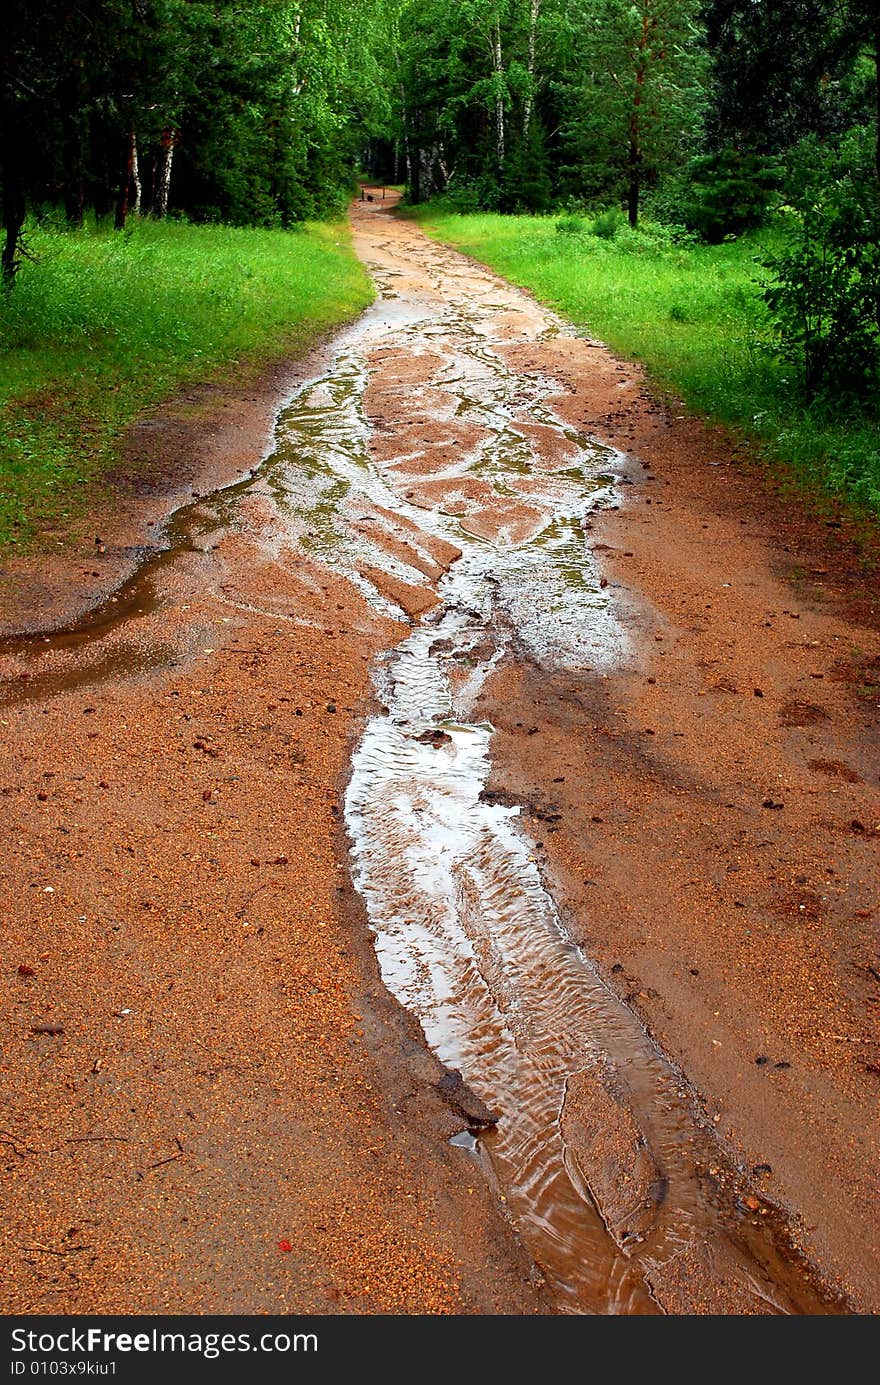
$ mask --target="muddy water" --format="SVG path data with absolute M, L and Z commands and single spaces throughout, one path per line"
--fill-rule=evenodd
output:
M 731 1197 L 719 1193 L 721 1153 L 700 1120 L 688 1087 L 566 934 L 516 809 L 488 801 L 492 726 L 473 719 L 474 702 L 502 658 L 527 656 L 548 669 L 606 670 L 629 656 L 626 633 L 601 584 L 588 541 L 591 511 L 612 501 L 625 459 L 564 427 L 551 408 L 560 385 L 539 375 L 512 378 L 485 329 L 494 309 L 477 303 L 470 320 L 459 302 L 451 309 L 435 303 L 426 317 L 379 309 L 340 355 L 334 374 L 307 391 L 281 421 L 279 453 L 288 463 L 270 474 L 274 497 L 303 546 L 352 579 L 380 609 L 403 616 L 374 573 L 435 591 L 438 602 L 374 671 L 381 712 L 371 719 L 354 756 L 345 806 L 355 882 L 366 903 L 384 981 L 421 1023 L 429 1045 L 500 1116 L 495 1132 L 458 1140 L 473 1158 L 487 1160 L 514 1223 L 568 1312 L 611 1314 L 692 1311 L 696 1301 L 717 1312 L 766 1314 L 824 1310 L 777 1248 L 770 1226 L 731 1211 Z M 432 360 L 405 392 L 422 417 L 439 421 L 439 455 L 426 472 L 432 446 L 414 447 L 411 434 L 378 466 L 372 461 L 361 393 L 385 338 L 417 355 L 429 343 Z M 438 582 L 426 577 L 423 565 L 438 540 L 460 555 Z M 463 417 L 474 425 L 465 444 L 450 452 L 443 425 Z M 518 423 L 525 416 L 541 425 L 544 452 Z M 476 475 L 492 494 L 467 488 Z
M 346 806 L 358 887 L 366 900 L 383 977 L 402 1003 L 419 1016 L 429 1045 L 501 1116 L 495 1134 L 480 1137 L 516 1226 L 569 1311 L 614 1314 L 689 1310 L 690 1274 L 713 1286 L 717 1312 L 791 1312 L 807 1300 L 769 1239 L 756 1246 L 726 1223 L 705 1174 L 721 1157 L 698 1121 L 684 1081 L 657 1051 L 634 1015 L 607 989 L 587 957 L 568 938 L 540 872 L 533 843 L 521 829 L 516 809 L 485 801 L 493 729 L 466 717 L 474 694 L 505 647 L 495 607 L 496 584 L 483 556 L 468 555 L 442 584 L 443 602 L 382 666 L 376 681 L 387 712 L 371 721 L 354 758 Z
M 418 410 L 441 421 L 465 417 L 484 432 L 450 455 L 441 429 L 439 454 L 424 487 L 426 448 L 388 454 L 367 487 L 347 470 L 344 509 L 368 497 L 385 512 L 415 518 L 400 496 L 416 496 L 419 527 L 463 551 L 436 588 L 439 602 L 375 671 L 382 712 L 371 720 L 355 753 L 345 803 L 355 882 L 366 902 L 384 982 L 418 1018 L 430 1045 L 500 1115 L 495 1133 L 458 1141 L 488 1159 L 514 1223 L 568 1312 L 605 1314 L 674 1312 L 779 1313 L 825 1311 L 758 1218 L 737 1217 L 718 1191 L 721 1156 L 711 1132 L 703 1126 L 685 1082 L 566 934 L 515 808 L 487 801 L 492 726 L 472 719 L 475 699 L 502 658 L 527 656 L 548 669 L 604 670 L 629 657 L 624 627 L 602 589 L 587 541 L 590 512 L 610 500 L 625 460 L 564 428 L 551 405 L 561 386 L 541 376 L 512 379 L 490 337 L 495 304 L 458 302 L 450 309 L 436 302 L 428 319 L 398 324 L 393 343 L 440 354 L 418 388 Z M 476 474 L 497 495 L 497 522 L 491 527 L 492 499 L 463 484 Z M 331 561 L 357 564 L 344 536 Z M 418 583 L 419 572 L 396 564 L 396 575 Z M 524 511 L 506 504 L 511 495 L 528 503 Z M 531 331 L 561 330 L 550 320 Z
M 692 1311 L 696 1301 L 715 1312 L 826 1312 L 776 1244 L 772 1218 L 741 1214 L 720 1191 L 724 1160 L 682 1080 L 566 933 L 516 808 L 489 801 L 492 725 L 474 718 L 475 701 L 501 660 L 527 657 L 546 669 L 601 673 L 631 657 L 629 642 L 589 547 L 590 514 L 615 500 L 626 459 L 563 424 L 552 407 L 563 386 L 537 370 L 511 373 L 499 345 L 513 333 L 534 344 L 565 329 L 522 296 L 487 279 L 483 291 L 457 292 L 455 263 L 446 252 L 422 250 L 425 264 L 392 270 L 379 234 L 372 239 L 371 263 L 382 297 L 346 337 L 328 374 L 305 385 L 279 417 L 275 447 L 254 475 L 177 513 L 163 539 L 113 601 L 68 629 L 0 648 L 11 671 L 0 691 L 0 702 L 37 699 L 113 677 L 151 673 L 181 657 L 158 616 L 174 597 L 169 575 L 184 563 L 189 581 L 220 594 L 223 535 L 235 529 L 255 539 L 264 560 L 294 567 L 303 553 L 349 578 L 379 611 L 407 621 L 411 632 L 374 670 L 379 705 L 355 753 L 344 807 L 355 883 L 364 898 L 384 982 L 419 1019 L 431 1047 L 499 1114 L 495 1131 L 463 1142 L 462 1158 L 487 1161 L 513 1223 L 568 1312 L 605 1314 Z M 253 534 L 253 501 L 264 518 Z

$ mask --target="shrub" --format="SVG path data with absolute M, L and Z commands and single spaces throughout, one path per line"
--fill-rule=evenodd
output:
M 590 228 L 593 235 L 606 240 L 614 239 L 621 227 L 623 220 L 622 212 L 618 208 L 614 207 L 599 213 L 594 219 Z
M 508 158 L 500 191 L 499 210 L 506 212 L 546 212 L 551 208 L 553 199 L 553 188 L 548 166 L 546 140 L 539 120 L 535 118 L 531 123 L 528 138 L 514 146 Z
M 585 220 L 582 216 L 574 214 L 566 214 L 558 219 L 555 224 L 555 229 L 557 233 L 565 235 L 572 235 L 583 234 L 587 228 Z
M 823 397 L 863 405 L 876 398 L 880 375 L 880 190 L 858 142 L 849 141 L 837 156 L 829 156 L 814 182 L 804 188 L 783 252 L 763 262 L 774 277 L 764 291 L 783 356 L 794 364 L 802 392 L 808 401 Z
M 763 224 L 772 208 L 779 200 L 778 194 L 783 175 L 781 165 L 776 161 L 751 152 L 729 148 L 694 159 L 688 167 L 680 214 L 685 224 L 709 243 L 719 243 L 727 237 Z
M 498 209 L 500 197 L 499 185 L 491 175 L 482 174 L 473 178 L 460 176 L 450 179 L 441 201 L 460 214 L 471 214 Z

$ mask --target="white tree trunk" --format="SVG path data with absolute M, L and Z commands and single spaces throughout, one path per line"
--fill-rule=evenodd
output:
M 166 216 L 168 207 L 174 146 L 174 130 L 168 130 L 163 132 L 160 155 L 158 160 L 156 176 L 156 189 L 154 215 L 161 220 Z
M 499 172 L 503 170 L 505 159 L 505 119 L 503 94 L 501 86 L 501 77 L 503 73 L 503 61 L 500 26 L 500 21 L 496 20 L 492 35 L 492 52 L 493 70 L 497 80 L 495 104 L 496 132 L 496 147 Z
M 528 83 L 524 105 L 523 120 L 523 130 L 524 140 L 528 138 L 533 111 L 534 95 L 534 84 L 536 65 L 537 27 L 541 6 L 541 0 L 530 0 L 527 71 L 528 71 Z
M 411 191 L 413 171 L 409 135 L 409 121 L 404 87 L 401 81 L 400 86 L 401 108 L 404 156 L 407 189 Z M 396 158 L 398 157 L 396 150 Z
M 130 211 L 135 215 L 139 215 L 141 211 L 142 197 L 142 186 L 140 176 L 136 135 L 132 132 L 132 165 L 131 178 L 133 195 L 130 206 Z

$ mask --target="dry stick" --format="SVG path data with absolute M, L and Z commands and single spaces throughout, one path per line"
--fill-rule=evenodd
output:
M 113 1135 L 91 1135 L 80 1137 L 65 1137 L 65 1143 L 107 1142 L 128 1142 L 129 1137 L 125 1137 Z
M 174 1141 L 178 1149 L 178 1153 L 160 1160 L 148 1166 L 147 1171 L 151 1170 L 181 1159 L 185 1153 L 184 1147 L 179 1137 L 175 1136 Z
M 183 1150 L 175 1155 L 167 1157 L 148 1166 L 147 1171 L 152 1170 L 172 1162 L 178 1161 L 183 1158 Z

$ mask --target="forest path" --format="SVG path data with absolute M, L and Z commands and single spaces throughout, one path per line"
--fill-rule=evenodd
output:
M 863 1218 L 879 1185 L 874 1125 L 877 859 L 877 598 L 834 535 L 785 512 L 753 475 L 735 470 L 735 445 L 648 391 L 641 373 L 454 250 L 434 245 L 375 201 L 354 209 L 356 246 L 380 284 L 391 315 L 404 303 L 414 320 L 370 351 L 365 405 L 372 457 L 399 494 L 427 513 L 456 519 L 466 552 L 445 602 L 470 614 L 482 604 L 468 577 L 470 535 L 491 544 L 492 596 L 465 648 L 438 652 L 452 666 L 451 707 L 457 708 L 455 662 L 478 684 L 464 690 L 469 722 L 491 725 L 490 775 L 479 799 L 519 806 L 560 926 L 694 1086 L 705 1123 L 723 1137 L 724 1154 L 700 1145 L 680 1110 L 676 1132 L 648 1128 L 667 1096 L 639 1089 L 640 1058 L 609 1011 L 584 1015 L 617 1102 L 603 1107 L 593 1057 L 580 1072 L 601 1140 L 588 1119 L 580 1138 L 592 1140 L 593 1166 L 569 1128 L 562 1161 L 578 1165 L 603 1213 L 603 1182 L 635 1177 L 621 1148 L 641 1139 L 674 1187 L 670 1143 L 689 1145 L 717 1209 L 751 1225 L 783 1208 L 796 1216 L 791 1236 L 854 1301 L 875 1302 L 878 1240 Z M 503 1084 L 479 1041 L 463 1041 L 449 1017 L 457 987 L 437 959 L 468 947 L 493 952 L 461 905 L 460 929 L 427 940 L 397 923 L 414 910 L 411 884 L 380 887 L 383 848 L 367 841 L 358 859 L 389 984 L 416 1012 L 445 1061 L 457 1062 L 490 1102 Z M 437 779 L 378 726 L 356 765 L 355 809 L 365 793 L 360 776 L 381 763 L 381 834 L 388 836 L 387 806 L 414 774 Z M 737 1280 L 679 1182 L 698 1241 L 718 1266 L 715 1287 L 678 1224 L 678 1255 L 708 1297 Z M 402 672 L 383 675 L 381 697 L 401 714 L 400 689 L 426 718 L 425 691 L 409 671 L 420 651 L 412 639 Z M 413 855 L 412 812 L 429 838 L 444 840 L 425 795 L 406 793 L 396 847 Z M 570 1044 L 576 1007 L 557 962 L 547 1028 Z M 484 916 L 497 879 L 472 865 L 451 867 L 447 896 L 475 888 Z M 519 1082 L 507 1096 L 525 1127 L 539 1087 L 516 1040 Z M 663 1217 L 653 1214 L 640 1251 L 655 1289 L 663 1274 L 652 1260 Z M 529 1009 L 514 983 L 514 997 L 492 1003 L 502 1015 Z M 525 1137 L 522 1158 L 536 1186 L 540 1161 Z M 577 510 L 566 487 L 600 486 Z M 508 950 L 505 983 L 529 963 Z M 423 946 L 426 983 L 412 959 Z
M 868 1007 L 876 988 L 876 698 L 869 693 L 878 650 L 874 612 L 855 609 L 844 563 L 730 467 L 729 442 L 651 402 L 638 371 L 571 333 L 524 295 L 388 214 L 379 198 L 352 209 L 356 243 L 382 290 L 378 302 L 292 397 L 258 466 L 270 396 L 220 398 L 208 419 L 168 413 L 137 444 L 173 473 L 190 449 L 200 498 L 179 509 L 114 600 L 67 630 L 2 646 L 7 921 L 5 1147 L 9 1152 L 5 1311 L 237 1312 L 817 1311 L 799 1251 L 855 1306 L 877 1308 L 875 1054 Z M 374 928 L 400 894 L 382 897 L 388 853 L 369 818 L 376 769 L 401 763 L 407 776 L 463 750 L 451 773 L 444 846 L 414 872 L 425 879 L 455 846 L 461 820 L 495 830 L 513 804 L 533 837 L 509 897 L 552 908 L 545 981 L 510 997 L 537 918 L 472 943 L 499 1009 L 465 1035 L 419 1014 L 444 1064 L 463 1069 L 477 1096 L 455 1085 L 379 981 L 364 907 L 348 880 L 352 864 Z M 557 1130 L 567 1175 L 589 1217 L 586 1281 L 568 1302 L 571 1215 L 546 1219 L 562 1262 L 541 1246 L 517 1191 L 497 1198 L 510 1163 L 511 1108 L 480 1144 L 496 1161 L 490 1180 L 450 1138 L 482 1125 L 499 1082 L 481 1087 L 481 1065 L 496 1048 L 497 1018 L 545 998 L 546 1033 L 583 1050 L 584 1024 L 602 1026 L 603 1040 L 571 1068 Z M 494 838 L 480 874 L 457 875 L 456 894 L 479 917 L 499 885 Z M 125 504 L 98 525 L 109 556 L 123 562 L 145 513 Z M 428 734 L 408 720 L 412 706 L 374 718 L 368 665 L 379 654 L 380 696 L 414 695 Z M 38 570 L 18 569 L 18 603 L 42 590 L 44 629 L 56 607 Z M 396 858 L 420 860 L 412 823 L 429 810 L 419 799 Z M 469 713 L 437 716 L 437 677 Z M 380 964 L 394 988 L 394 944 L 379 937 Z M 471 753 L 492 724 L 491 766 Z M 471 1072 L 470 1034 L 491 1036 Z M 539 1133 L 540 1105 L 515 1101 Z

